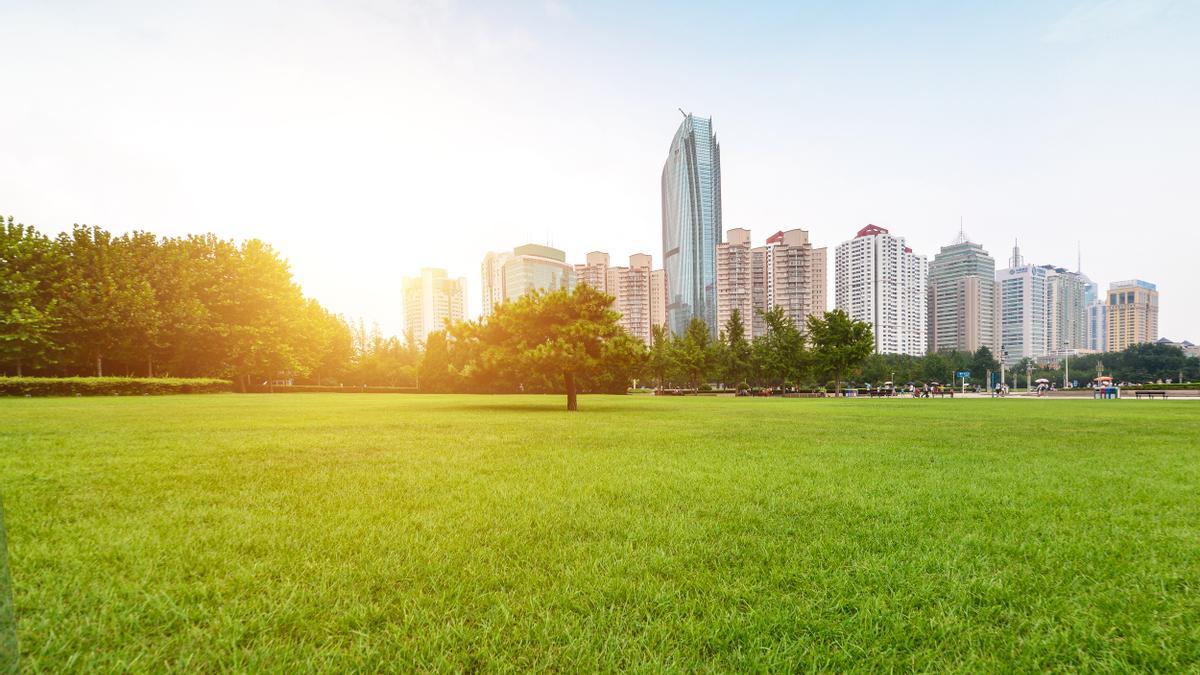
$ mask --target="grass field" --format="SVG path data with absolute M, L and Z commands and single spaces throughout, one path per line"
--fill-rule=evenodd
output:
M 372 669 L 762 669 L 1103 670 L 1200 668 L 1200 404 L 1192 402 L 1009 400 L 844 400 L 582 397 L 580 414 L 564 413 L 562 397 L 312 395 L 0 400 L 0 468 L 22 664 L 28 671 L 217 669 L 282 671 Z

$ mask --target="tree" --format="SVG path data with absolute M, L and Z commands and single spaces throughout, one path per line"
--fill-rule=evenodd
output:
M 786 315 L 780 306 L 761 314 L 766 327 L 766 333 L 754 339 L 753 348 L 754 359 L 761 378 L 769 383 L 781 386 L 800 384 L 808 368 L 808 360 L 805 347 L 805 338 L 791 318 Z
M 461 322 L 449 328 L 454 341 L 451 349 L 465 356 L 455 357 L 461 365 L 464 377 L 477 384 L 486 379 L 529 381 L 535 385 L 552 382 L 559 377 L 565 391 L 568 411 L 578 410 L 577 398 L 580 382 L 600 380 L 603 369 L 628 367 L 627 353 L 628 345 L 612 345 L 629 337 L 617 323 L 618 314 L 610 309 L 614 298 L 581 283 L 573 289 L 548 292 L 536 291 L 496 306 L 491 314 L 476 322 Z M 610 360 L 617 354 L 622 354 L 619 364 Z
M 1000 368 L 1000 364 L 994 357 L 990 349 L 986 346 L 982 346 L 974 353 L 969 369 L 972 373 L 972 378 L 981 378 L 986 376 L 989 371 L 998 371 Z
M 655 380 L 658 388 L 662 389 L 668 376 L 676 367 L 674 360 L 673 343 L 670 335 L 665 325 L 653 325 L 651 332 L 651 345 L 646 365 L 647 369 Z
M 451 368 L 448 339 L 446 331 L 433 331 L 426 338 L 424 355 L 417 370 L 417 383 L 420 390 L 430 392 L 447 392 L 453 390 L 456 377 L 456 372 Z
M 752 352 L 750 343 L 745 339 L 745 327 L 739 310 L 734 309 L 726 323 L 723 335 L 725 347 L 723 351 L 724 358 L 723 369 L 726 378 L 736 387 L 740 387 L 748 379 L 752 365 Z
M 715 345 L 706 322 L 701 318 L 695 317 L 690 321 L 685 333 L 675 341 L 675 363 L 683 379 L 687 381 L 693 389 L 697 389 L 701 383 L 708 380 L 716 363 Z
M 865 322 L 851 319 L 842 309 L 824 313 L 823 317 L 809 316 L 807 320 L 808 334 L 813 346 L 813 351 L 818 365 L 823 372 L 833 375 L 835 384 L 835 392 L 840 395 L 843 380 L 846 374 L 861 365 L 874 349 L 874 340 L 870 325 Z
M 49 312 L 44 312 L 35 307 L 31 298 L 25 297 L 9 308 L 8 312 L 0 315 L 0 362 L 11 362 L 15 364 L 16 373 L 18 377 L 22 376 L 24 364 L 36 366 L 48 363 L 56 349 L 52 336 L 58 322 L 53 315 L 54 303 L 49 306 Z

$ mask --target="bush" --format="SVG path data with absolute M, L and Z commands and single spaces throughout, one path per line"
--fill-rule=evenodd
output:
M 217 393 L 232 391 L 232 382 L 227 380 L 203 378 L 151 378 L 87 377 L 54 378 L 46 377 L 0 377 L 0 396 L 53 396 L 150 395 Z
M 280 385 L 278 386 L 255 386 L 248 388 L 247 393 L 418 393 L 418 389 L 414 387 L 397 387 L 354 385 L 338 386 L 316 385 Z

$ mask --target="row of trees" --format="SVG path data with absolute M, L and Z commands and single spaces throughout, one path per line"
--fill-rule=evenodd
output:
M 662 327 L 654 327 L 645 374 L 658 388 L 670 386 L 696 388 L 712 383 L 745 389 L 752 386 L 778 387 L 820 386 L 828 381 L 839 392 L 847 377 L 855 371 L 873 350 L 873 338 L 869 324 L 853 320 L 839 310 L 808 318 L 803 326 L 798 325 L 778 307 L 762 314 L 767 331 L 749 342 L 745 337 L 745 320 L 735 309 L 717 339 L 712 339 L 709 328 L 701 318 L 693 319 L 684 334 L 672 336 Z
M 355 327 L 302 295 L 285 262 L 269 245 L 255 239 L 239 244 L 209 234 L 165 239 L 143 231 L 116 236 L 98 227 L 78 226 L 52 239 L 10 218 L 0 218 L 0 373 L 63 376 L 79 375 L 202 376 L 230 378 L 243 385 L 279 378 L 336 382 L 349 378 L 374 384 L 413 384 L 420 356 L 411 340 L 406 343 Z

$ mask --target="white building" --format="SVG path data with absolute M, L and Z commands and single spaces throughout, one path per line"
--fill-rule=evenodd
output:
M 574 267 L 566 262 L 565 252 L 548 246 L 527 244 L 516 248 L 510 253 L 487 252 L 481 264 L 482 295 L 484 304 L 481 312 L 485 315 L 490 314 L 494 305 L 507 300 L 514 300 L 525 294 L 536 290 L 553 291 L 574 286 L 576 276 Z
M 1039 359 L 1047 355 L 1046 292 L 1047 267 L 1024 263 L 1018 246 L 1014 245 L 1008 268 L 997 271 L 996 278 L 1000 299 L 1000 332 L 1001 354 L 996 356 L 1010 365 L 1023 358 Z
M 870 224 L 859 231 L 854 238 L 839 245 L 835 251 L 835 306 L 851 318 L 871 324 L 877 353 L 890 354 L 925 355 L 928 343 L 927 298 L 928 258 L 913 253 L 903 238 L 891 235 L 887 229 Z
M 424 343 L 430 333 L 444 328 L 446 322 L 456 322 L 464 319 L 466 312 L 465 298 L 466 294 L 466 278 L 449 279 L 445 269 L 423 268 L 419 276 L 404 278 L 402 282 L 405 324 L 406 332 L 411 331 L 415 339 Z

